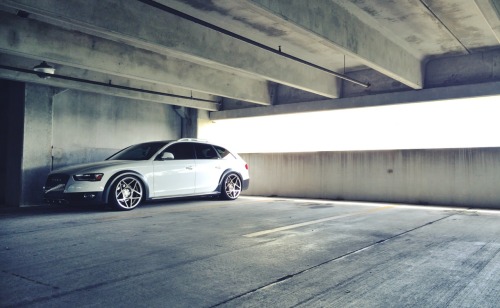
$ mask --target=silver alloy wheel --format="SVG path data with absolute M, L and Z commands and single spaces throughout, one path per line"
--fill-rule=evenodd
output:
M 240 180 L 239 176 L 233 173 L 234 174 L 229 174 L 226 178 L 224 184 L 224 192 L 228 199 L 237 199 L 240 194 L 242 190 L 241 180 Z
M 134 177 L 124 177 L 116 184 L 115 195 L 116 205 L 123 209 L 132 209 L 136 207 L 141 202 L 142 198 L 143 190 L 142 185 L 139 180 Z

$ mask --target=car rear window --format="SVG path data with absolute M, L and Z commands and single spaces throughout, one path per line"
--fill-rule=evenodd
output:
M 219 156 L 213 146 L 209 144 L 195 144 L 195 148 L 196 154 L 197 159 L 219 159 Z
M 236 158 L 231 152 L 224 148 L 219 146 L 214 146 L 214 147 L 220 156 L 221 158 L 226 159 L 236 159 Z

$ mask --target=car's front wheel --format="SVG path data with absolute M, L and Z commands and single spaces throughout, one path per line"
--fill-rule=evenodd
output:
M 230 173 L 224 177 L 223 184 L 221 190 L 221 196 L 223 199 L 230 200 L 234 200 L 238 198 L 242 190 L 242 186 L 240 177 L 236 174 L 234 173 Z
M 133 176 L 126 175 L 118 178 L 112 186 L 110 193 L 110 204 L 115 208 L 119 210 L 131 210 L 138 206 L 141 202 L 143 198 L 143 186 L 141 182 L 137 177 Z

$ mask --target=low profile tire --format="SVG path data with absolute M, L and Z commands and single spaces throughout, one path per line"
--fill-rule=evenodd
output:
M 229 173 L 229 174 L 225 176 L 223 180 L 223 184 L 221 190 L 221 198 L 227 200 L 234 200 L 238 198 L 242 190 L 242 183 L 240 178 L 237 174 L 233 173 Z
M 128 175 L 119 177 L 112 186 L 110 192 L 110 204 L 116 209 L 125 211 L 127 210 L 131 210 L 138 206 L 142 202 L 144 189 L 141 181 L 137 177 Z

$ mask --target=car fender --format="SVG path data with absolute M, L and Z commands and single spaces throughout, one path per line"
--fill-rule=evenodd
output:
M 237 174 L 241 181 L 243 181 L 243 177 L 242 177 L 241 173 L 233 169 L 229 168 L 230 169 L 226 169 L 222 174 L 219 180 L 219 183 L 216 189 L 216 191 L 219 191 L 220 193 L 223 184 L 223 180 L 227 174 L 228 175 L 229 173 L 233 173 Z
M 136 177 L 140 179 L 144 186 L 144 197 L 143 195 L 144 200 L 149 199 L 149 195 L 150 191 L 149 184 L 145 177 L 141 174 L 137 172 L 128 170 L 130 171 L 121 171 L 112 176 L 108 181 L 105 186 L 103 193 L 103 202 L 108 203 L 109 199 L 109 194 L 112 186 L 120 176 L 127 175 L 131 175 Z

